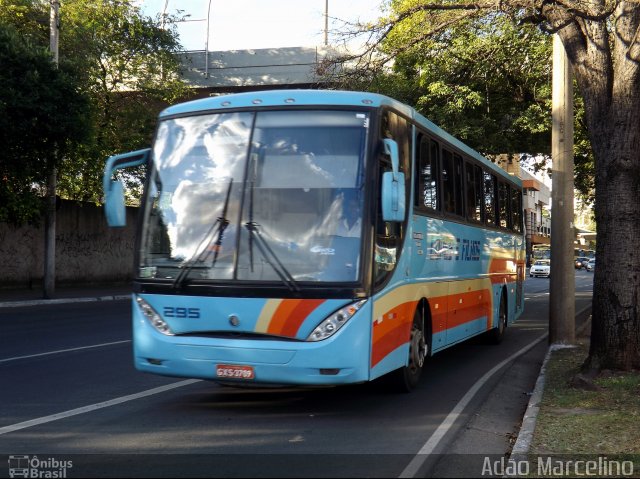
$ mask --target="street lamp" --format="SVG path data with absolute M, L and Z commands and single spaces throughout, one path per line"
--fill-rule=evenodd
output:
M 209 40 L 209 26 L 210 20 L 211 0 L 209 0 L 208 4 L 207 19 L 197 19 L 183 20 L 177 21 L 181 23 L 184 22 L 194 22 L 205 21 L 207 22 L 205 44 L 205 78 L 209 78 L 209 64 L 208 60 Z M 162 16 L 162 27 L 164 30 L 166 16 L 166 12 L 168 7 L 169 0 L 165 0 Z

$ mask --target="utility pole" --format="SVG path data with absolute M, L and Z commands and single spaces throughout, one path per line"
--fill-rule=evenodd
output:
M 574 253 L 574 218 L 573 201 L 574 197 L 573 120 L 573 92 L 572 71 L 561 39 L 556 32 L 553 41 L 552 119 L 552 206 L 551 229 L 551 262 L 549 327 L 551 344 L 560 343 L 570 344 L 575 342 L 575 276 Z
M 47 186 L 47 206 L 46 211 L 45 234 L 44 283 L 44 299 L 50 299 L 53 297 L 55 290 L 55 268 L 56 264 L 55 260 L 56 246 L 56 199 L 57 177 L 56 164 L 57 150 L 55 147 L 51 154 L 50 161 L 53 163 L 50 168 Z M 59 60 L 58 46 L 59 42 L 59 0 L 50 0 L 50 50 L 54 64 L 57 69 Z
M 328 45 L 328 21 L 329 11 L 328 13 L 329 7 L 329 0 L 325 0 L 325 13 L 324 18 L 325 16 L 324 35 L 324 46 L 327 47 Z
M 207 24 L 206 28 L 205 51 L 205 78 L 209 79 L 209 61 L 208 57 L 209 53 L 209 36 L 211 7 L 212 0 L 209 0 L 206 20 Z

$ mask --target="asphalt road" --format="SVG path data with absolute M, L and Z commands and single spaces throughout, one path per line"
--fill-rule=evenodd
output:
M 526 308 L 523 317 L 509 328 L 505 341 L 499 346 L 486 345 L 481 339 L 470 340 L 430 359 L 418 388 L 410 395 L 389 392 L 383 382 L 335 388 L 299 389 L 292 388 L 248 389 L 229 388 L 208 382 L 157 377 L 136 372 L 132 365 L 129 301 L 118 301 L 0 309 L 0 476 L 9 477 L 9 468 L 26 455 L 43 472 L 59 471 L 69 477 L 435 477 L 466 474 L 450 460 L 449 454 L 504 454 L 514 438 L 545 353 L 548 311 L 548 278 L 527 278 L 525 285 Z M 576 311 L 582 311 L 590 305 L 593 274 L 580 270 L 576 274 Z

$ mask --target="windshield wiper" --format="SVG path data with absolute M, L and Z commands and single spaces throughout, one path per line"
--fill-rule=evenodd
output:
M 254 181 L 251 182 L 249 201 L 249 221 L 244 225 L 247 229 L 249 233 L 249 255 L 251 271 L 254 272 L 254 259 L 253 248 L 254 240 L 267 263 L 270 265 L 285 285 L 293 292 L 299 292 L 300 290 L 294 278 L 280 260 L 264 238 L 262 237 L 258 228 L 259 224 L 254 221 L 253 211 L 254 197 Z
M 295 280 L 291 274 L 279 259 L 267 242 L 262 236 L 258 228 L 259 225 L 255 221 L 250 221 L 244 224 L 250 234 L 249 239 L 254 238 L 255 242 L 267 263 L 270 265 L 282 281 L 292 292 L 299 292 L 300 289 Z M 250 246 L 250 254 L 252 259 L 252 254 L 251 250 L 252 246 Z
M 255 228 L 256 224 L 254 221 L 253 209 L 254 201 L 254 181 L 251 181 L 250 195 L 249 212 L 249 221 L 246 225 L 253 225 L 252 228 Z M 249 227 L 247 227 L 250 233 L 248 238 L 249 250 L 250 269 L 253 274 L 254 271 L 254 266 L 253 243 L 254 235 Z
M 231 177 L 228 187 L 222 213 L 211 226 L 201 241 L 196 249 L 196 253 L 188 260 L 183 264 L 182 269 L 173 282 L 173 289 L 179 289 L 187 278 L 190 273 L 197 263 L 206 261 L 211 251 L 209 246 L 214 243 L 214 257 L 210 268 L 213 268 L 218 258 L 224 236 L 224 233 L 229 224 L 227 217 L 226 219 L 230 196 L 233 180 Z M 206 242 L 212 233 L 211 241 Z

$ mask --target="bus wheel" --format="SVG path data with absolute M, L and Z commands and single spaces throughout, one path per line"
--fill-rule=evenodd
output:
M 489 341 L 493 344 L 500 344 L 504 338 L 507 326 L 508 320 L 506 297 L 503 291 L 501 296 L 498 321 L 498 326 L 489 332 Z
M 391 373 L 393 376 L 394 388 L 401 392 L 410 392 L 417 386 L 426 358 L 429 353 L 429 345 L 424 333 L 423 321 L 419 310 L 417 310 L 414 316 L 409 344 L 409 352 L 408 365 L 401 368 Z

